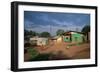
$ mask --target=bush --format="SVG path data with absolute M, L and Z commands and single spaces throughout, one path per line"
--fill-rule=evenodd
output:
M 33 58 L 37 56 L 39 54 L 37 50 L 35 49 L 37 48 L 30 48 L 29 47 L 28 52 L 31 58 Z
M 30 59 L 29 61 L 40 61 L 49 60 L 50 54 L 39 54 L 35 57 Z
M 30 43 L 26 43 L 25 42 L 24 47 L 30 47 L 32 45 Z
M 24 54 L 27 53 L 27 49 L 24 49 Z

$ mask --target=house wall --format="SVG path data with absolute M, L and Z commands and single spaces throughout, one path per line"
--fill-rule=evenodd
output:
M 31 39 L 30 37 L 30 43 L 33 44 L 37 44 L 37 38 L 36 37 L 32 37 Z
M 73 33 L 72 36 L 72 42 L 83 42 L 83 35 L 78 33 Z
M 44 46 L 42 45 L 47 45 L 48 43 L 48 39 L 44 38 L 39 38 L 37 42 L 37 45 Z
M 57 43 L 60 43 L 64 40 L 62 39 L 64 38 L 60 37 L 58 38 L 57 39 Z
M 79 33 L 73 32 L 71 32 L 71 39 L 69 35 L 67 36 L 63 36 L 64 43 L 65 42 L 80 42 L 78 43 L 84 42 L 84 35 Z
M 63 38 L 64 42 L 70 42 L 71 40 L 70 41 L 70 36 L 64 36 Z
M 33 44 L 37 43 L 35 44 L 42 46 L 43 45 L 47 45 L 48 43 L 48 38 L 42 38 L 32 37 L 34 38 L 30 38 L 30 42 Z

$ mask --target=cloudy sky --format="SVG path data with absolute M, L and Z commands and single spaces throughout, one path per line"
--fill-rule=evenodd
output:
M 73 31 L 81 31 L 84 26 L 86 25 L 90 25 L 90 14 L 86 14 L 72 13 L 65 13 L 51 12 L 40 12 L 28 11 L 24 11 L 24 23 L 25 27 L 23 27 L 27 30 L 31 30 L 39 33 L 46 31 L 49 32 L 53 35 L 56 35 L 56 31 L 59 29 L 63 29 L 65 31 L 70 31 L 68 30 Z

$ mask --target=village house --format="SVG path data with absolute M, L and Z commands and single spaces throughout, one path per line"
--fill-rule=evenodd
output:
M 66 42 L 81 43 L 87 41 L 87 39 L 86 35 L 85 35 L 81 32 L 71 31 L 67 31 L 69 32 L 66 32 L 62 35 L 53 37 L 52 40 L 57 43 Z
M 43 46 L 48 44 L 48 38 L 40 37 L 36 37 L 38 36 L 30 38 L 30 42 L 31 44 L 35 44 L 39 46 Z
M 88 35 L 86 35 L 85 35 L 81 32 L 71 31 L 67 31 L 69 32 L 65 32 L 63 35 L 51 37 L 51 38 L 42 37 L 34 36 L 36 37 L 31 37 L 30 39 L 30 43 L 33 44 L 37 45 L 38 46 L 44 46 L 51 43 L 55 44 L 56 43 L 67 42 L 78 43 L 82 43 L 88 41 L 89 41 L 90 37 L 90 34 L 89 36 L 90 33 L 88 33 Z M 87 36 L 88 36 L 88 40 L 87 37 Z
M 71 31 L 67 31 L 69 32 L 66 32 L 62 35 L 53 37 L 51 40 L 56 43 L 69 42 L 77 43 L 81 43 L 87 41 L 87 37 L 86 36 L 88 35 L 85 35 L 81 32 Z
M 68 31 L 70 32 L 66 32 L 63 34 L 63 38 L 64 42 L 72 42 L 81 43 L 85 41 L 85 35 L 83 33 L 74 31 Z

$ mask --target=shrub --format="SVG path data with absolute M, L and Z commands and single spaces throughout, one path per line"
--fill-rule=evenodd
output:
M 27 53 L 27 49 L 24 49 L 24 54 Z
M 25 42 L 24 47 L 30 47 L 32 45 L 30 43 L 26 43 Z
M 33 58 L 37 56 L 39 54 L 37 50 L 35 49 L 37 48 L 30 48 L 29 47 L 28 52 L 31 58 Z
M 39 54 L 35 57 L 30 59 L 30 61 L 40 61 L 49 60 L 49 58 L 50 54 Z

